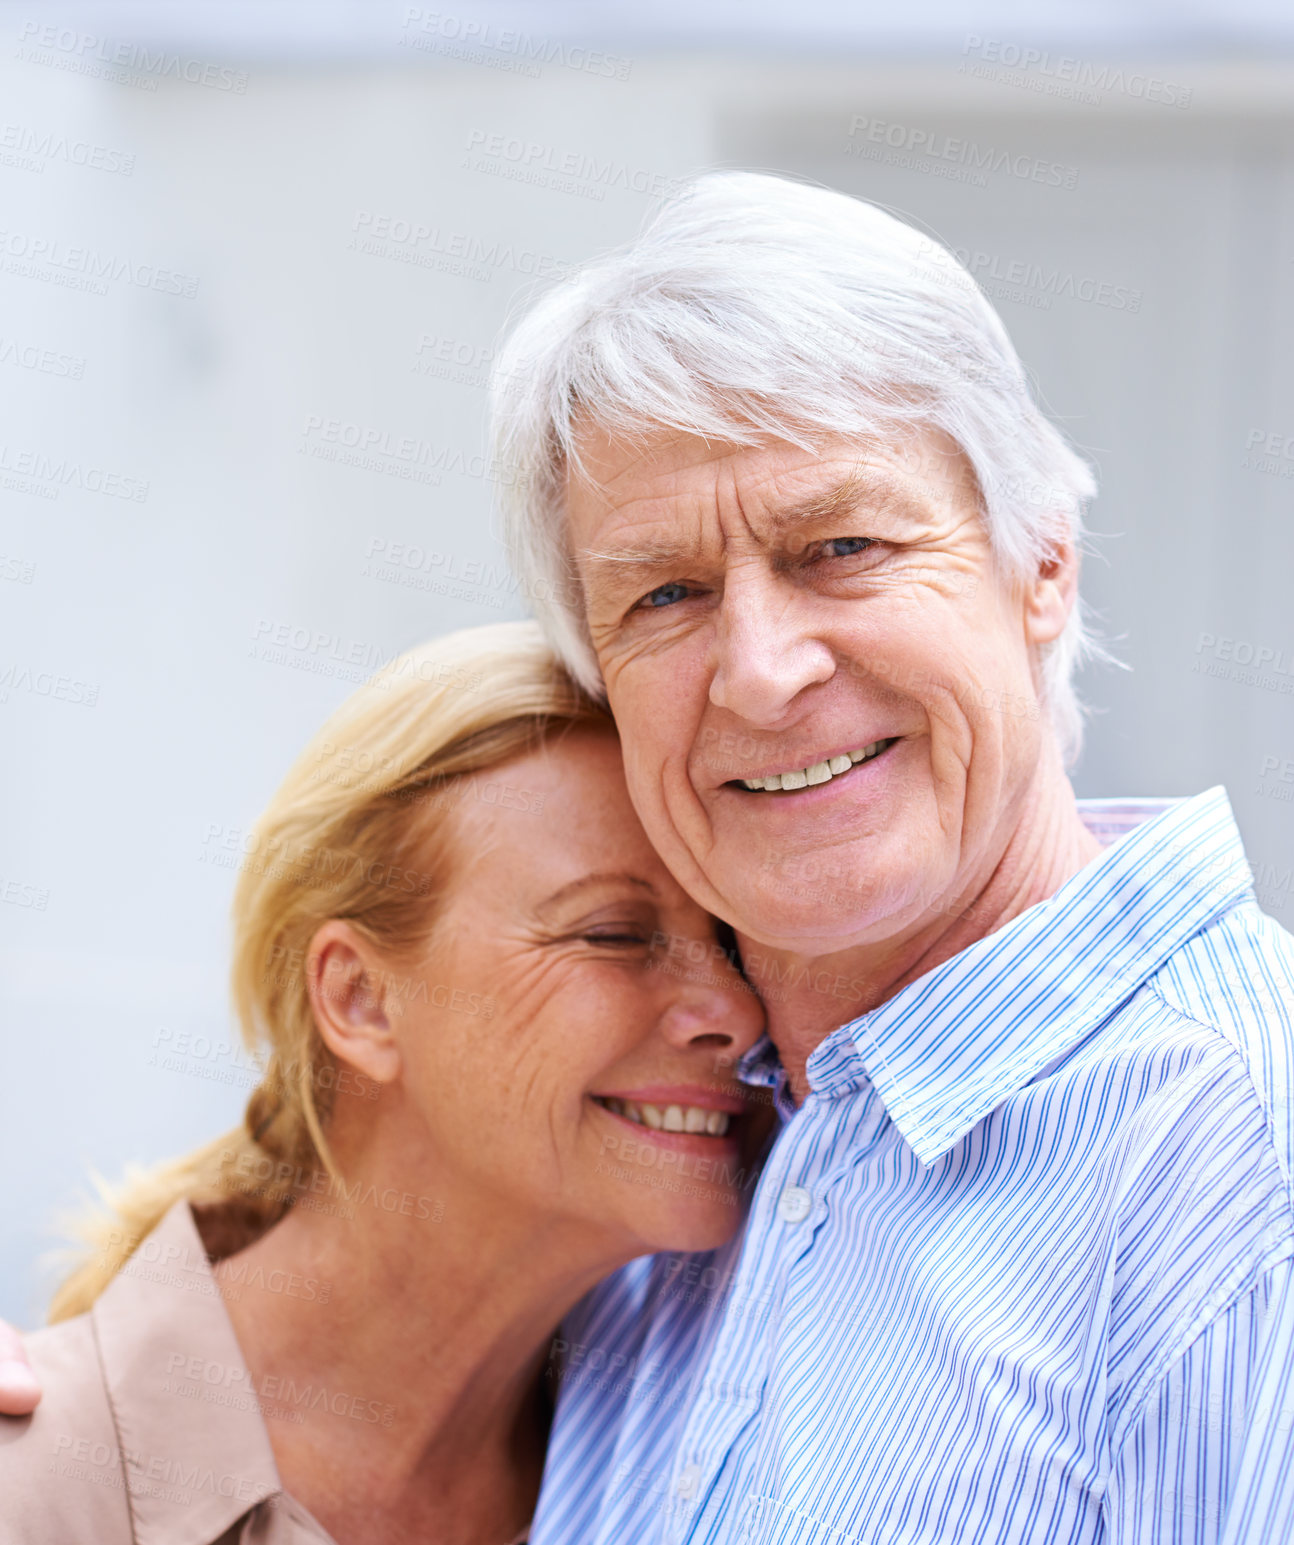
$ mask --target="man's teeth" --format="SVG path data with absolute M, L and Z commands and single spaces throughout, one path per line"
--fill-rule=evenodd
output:
M 891 740 L 881 739 L 863 748 L 816 763 L 808 767 L 763 778 L 740 780 L 746 789 L 756 791 L 798 790 L 830 781 L 834 776 L 849 771 L 852 766 L 873 757 L 890 744 Z
M 613 1112 L 654 1130 L 721 1136 L 726 1135 L 731 1117 L 727 1112 L 706 1108 L 673 1104 L 662 1107 L 654 1104 L 601 1096 L 600 1103 Z

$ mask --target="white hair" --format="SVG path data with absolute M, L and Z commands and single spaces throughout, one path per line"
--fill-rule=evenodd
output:
M 781 440 L 811 451 L 827 435 L 888 439 L 922 426 L 943 431 L 959 446 L 976 474 L 991 545 L 1008 575 L 1026 575 L 1063 535 L 1080 545 L 1084 503 L 1096 493 L 1092 472 L 1036 407 L 1021 363 L 994 308 L 946 248 L 873 204 L 827 189 L 763 174 L 726 172 L 701 175 L 658 212 L 635 242 L 586 264 L 539 299 L 520 320 L 500 351 L 491 392 L 496 464 L 500 466 L 505 533 L 514 563 L 550 641 L 581 685 L 599 696 L 604 693 L 566 532 L 564 492 L 568 471 L 580 471 L 577 434 L 591 426 L 632 443 L 665 430 L 746 446 Z M 1080 602 L 1061 636 L 1042 653 L 1042 699 L 1064 756 L 1071 761 L 1081 745 L 1082 712 L 1071 678 L 1081 658 L 1096 653 Z

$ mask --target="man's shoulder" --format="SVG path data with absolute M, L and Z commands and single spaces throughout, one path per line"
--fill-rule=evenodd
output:
M 1294 1177 L 1294 937 L 1251 902 L 1231 910 L 1194 935 L 1173 953 L 1147 983 L 1148 992 L 1197 1034 L 1201 1046 L 1240 1068 L 1269 1124 L 1276 1154 L 1287 1179 Z
M 1163 997 L 1200 1022 L 1213 1025 L 1234 1041 L 1237 1027 L 1274 1022 L 1288 1033 L 1294 1017 L 1294 937 L 1250 900 L 1233 907 L 1195 933 L 1170 954 L 1149 980 Z
M 1221 914 L 1174 949 L 1150 975 L 1134 983 L 1115 1009 L 1044 1068 L 1034 1081 L 1052 1100 L 1061 1091 L 1069 1107 L 1086 1111 L 1119 1178 L 1114 1194 L 1124 1217 L 1176 1218 L 1183 1228 L 1213 1230 L 1214 1249 L 1256 1267 L 1291 1248 L 1294 1220 L 1294 940 L 1249 902 Z
M 0 1490 L 5 1500 L 6 1541 L 93 1540 L 99 1545 L 131 1539 L 130 1513 L 119 1444 L 102 1372 L 92 1318 L 88 1313 L 33 1333 L 26 1338 L 27 1353 L 44 1391 L 40 1405 L 29 1417 L 0 1419 Z
M 1174 1078 L 1203 1078 L 1216 1072 L 1219 1092 L 1246 1086 L 1259 1107 L 1279 1125 L 1291 1114 L 1294 1097 L 1294 938 L 1250 902 L 1227 911 L 1178 945 L 1150 974 L 1134 982 L 1110 1013 L 1088 1028 L 1042 1070 L 1041 1077 L 1082 1076 L 1113 1060 L 1172 1065 Z M 1283 1165 L 1290 1171 L 1294 1144 L 1281 1148 L 1279 1129 L 1275 1134 Z
M 1153 973 L 1131 985 L 1118 1007 L 1041 1073 L 1039 1096 L 1082 1112 L 1093 1138 L 1083 1158 L 1101 1175 L 1113 1265 L 1107 1356 L 1110 1420 L 1123 1420 L 1204 1330 L 1238 1303 L 1261 1295 L 1272 1273 L 1294 1258 L 1294 1196 L 1290 1160 L 1294 1137 L 1294 940 L 1249 902 L 1222 913 L 1175 948 Z
M 1219 1075 L 1219 1086 L 1247 1084 L 1260 1107 L 1270 1114 L 1289 1109 L 1294 1087 L 1294 937 L 1249 903 L 1228 910 L 1178 945 L 1150 974 L 1129 984 L 1126 994 L 1100 1022 L 1091 1025 L 1041 1071 L 1041 1077 L 1083 1076 L 1113 1060 L 1171 1064 L 1176 1078 Z

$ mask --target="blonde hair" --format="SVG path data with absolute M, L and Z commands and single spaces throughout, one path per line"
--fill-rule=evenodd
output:
M 49 1317 L 52 1323 L 87 1310 L 171 1206 L 182 1198 L 202 1207 L 220 1203 L 231 1237 L 276 1223 L 291 1206 L 302 1176 L 339 1178 L 325 1135 L 338 1069 L 315 1024 L 305 966 L 310 940 L 327 919 L 344 918 L 396 956 L 426 940 L 451 879 L 448 813 L 464 791 L 459 783 L 537 745 L 554 732 L 582 724 L 611 725 L 607 712 L 568 678 L 533 622 L 508 622 L 459 631 L 410 651 L 388 664 L 344 703 L 302 752 L 249 836 L 233 902 L 233 999 L 245 1044 L 252 1053 L 269 1053 L 263 1076 L 248 1099 L 243 1126 L 177 1160 L 133 1173 L 116 1189 L 97 1182 L 102 1205 L 75 1227 L 88 1252 L 53 1296 Z

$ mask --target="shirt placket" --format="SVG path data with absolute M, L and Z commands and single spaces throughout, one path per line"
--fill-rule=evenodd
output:
M 726 1500 L 715 1495 L 715 1485 L 748 1423 L 760 1409 L 773 1348 L 771 1325 L 779 1309 L 790 1272 L 810 1250 L 816 1233 L 827 1214 L 822 1181 L 830 1161 L 829 1144 L 822 1142 L 826 1102 L 812 1093 L 773 1147 L 753 1198 L 741 1260 L 707 1370 L 691 1409 L 671 1479 L 671 1509 L 665 1537 L 672 1542 L 706 1539 L 716 1508 L 728 1517 Z

